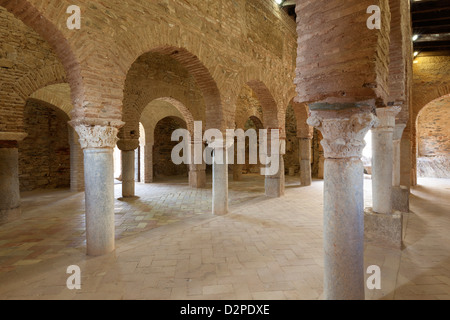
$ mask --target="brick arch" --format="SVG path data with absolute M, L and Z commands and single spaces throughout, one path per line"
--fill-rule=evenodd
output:
M 418 140 L 418 120 L 421 113 L 425 110 L 428 105 L 432 105 L 433 102 L 450 96 L 450 86 L 446 85 L 441 87 L 428 88 L 427 92 L 421 95 L 420 95 L 415 91 L 413 89 L 413 121 L 409 122 L 408 123 L 403 135 L 410 134 L 411 138 L 411 154 L 410 152 L 412 167 L 411 182 L 412 186 L 417 184 L 417 162 Z
M 182 119 L 185 121 L 187 128 L 193 136 L 194 132 L 194 118 L 191 112 L 190 111 L 184 104 L 177 100 L 173 98 L 169 97 L 163 97 L 156 100 L 167 102 L 174 106 L 180 113 L 183 117 Z
M 424 116 L 428 113 L 438 110 L 439 118 L 433 118 L 433 129 L 428 128 L 429 132 L 435 130 L 437 137 L 437 133 L 443 137 L 447 136 L 445 130 L 442 130 L 442 127 L 446 127 L 445 123 L 441 124 L 441 129 L 436 128 L 438 122 L 450 119 L 445 115 L 450 113 L 450 94 L 448 94 L 435 99 L 423 107 L 418 113 L 415 120 L 415 124 L 417 140 L 417 154 L 420 156 L 427 156 L 420 152 L 421 140 L 419 133 L 420 125 L 419 127 L 421 116 Z M 448 141 L 448 137 L 446 140 L 444 137 L 443 141 Z
M 445 85 L 441 86 L 429 88 L 427 88 L 426 92 L 420 92 L 420 94 L 414 94 L 415 92 L 419 92 L 413 89 L 413 106 L 415 121 L 418 115 L 422 109 L 435 100 L 442 98 L 442 97 L 450 95 L 450 85 Z
M 260 113 L 255 110 L 250 110 L 250 112 L 245 113 L 245 115 L 240 119 L 236 119 L 236 129 L 242 129 L 245 127 L 245 123 L 250 119 L 251 121 L 256 120 L 255 125 L 257 125 L 258 129 L 264 129 L 263 121 L 261 120 L 263 117 L 262 113 Z
M 285 108 L 284 106 L 286 98 L 286 92 L 289 94 L 295 94 L 295 87 L 289 77 L 269 66 L 258 65 L 257 67 L 255 66 L 244 68 L 240 73 L 237 80 L 241 88 L 245 85 L 247 85 L 254 91 L 258 98 L 263 109 L 263 122 L 266 128 L 281 128 L 280 136 L 285 137 Z M 236 108 L 233 111 L 235 118 L 236 114 Z
M 73 108 L 70 97 L 70 89 L 68 84 L 58 84 L 54 85 L 47 86 L 36 91 L 30 95 L 30 98 L 42 101 L 53 105 L 57 107 L 63 111 L 70 119 L 71 115 L 71 112 Z
M 200 35 L 189 34 L 185 34 L 181 28 L 171 28 L 168 24 L 162 23 L 153 24 L 140 28 L 133 29 L 134 38 L 127 32 L 118 33 L 115 38 L 116 48 L 121 52 L 117 55 L 114 55 L 117 65 L 121 68 L 123 85 L 125 84 L 126 76 L 132 65 L 141 55 L 149 52 L 153 52 L 167 55 L 173 58 L 183 65 L 194 78 L 203 96 L 206 106 L 206 115 L 205 119 L 207 128 L 225 129 L 225 121 L 222 106 L 222 97 L 219 88 L 220 86 L 218 70 L 221 66 L 217 59 L 219 52 L 212 52 L 207 45 L 203 45 L 203 40 Z
M 256 116 L 253 115 L 248 118 L 254 123 L 254 124 L 258 130 L 263 129 L 264 129 L 264 126 L 262 121 Z
M 61 117 L 66 121 L 68 122 L 70 119 L 69 115 L 63 110 L 58 106 L 52 103 L 42 100 L 34 98 L 30 98 L 26 101 L 37 103 L 40 105 L 53 110 Z
M 194 120 L 203 120 L 194 115 L 192 111 L 194 108 L 184 94 L 178 90 L 167 88 L 167 90 L 157 91 L 147 90 L 136 99 L 132 106 L 127 106 L 126 110 L 124 110 L 123 120 L 126 124 L 119 130 L 119 138 L 124 139 L 128 138 L 127 132 L 133 130 L 137 131 L 140 119 L 144 111 L 151 102 L 159 100 L 168 102 L 178 109 L 188 124 L 189 131 L 192 126 L 192 133 L 193 129 Z
M 67 79 L 64 68 L 61 64 L 54 64 L 40 69 L 29 72 L 21 78 L 15 83 L 15 90 L 22 99 L 25 100 L 29 97 L 35 92 L 45 87 L 50 86 L 55 84 L 59 84 L 66 83 Z
M 0 5 L 6 9 L 25 24 L 31 28 L 41 36 L 53 49 L 60 61 L 64 70 L 59 69 L 54 66 L 50 66 L 38 71 L 38 77 L 32 79 L 29 74 L 20 80 L 25 84 L 32 84 L 34 79 L 38 81 L 28 90 L 21 90 L 20 96 L 28 96 L 35 91 L 47 85 L 66 81 L 71 85 L 72 99 L 75 105 L 81 107 L 81 102 L 84 95 L 83 82 L 80 65 L 68 40 L 53 22 L 52 22 L 37 8 L 27 0 L 0 0 Z M 51 78 L 40 78 L 41 75 L 47 75 Z M 62 76 L 63 70 L 66 76 Z
M 146 140 L 150 143 L 154 142 L 154 137 L 153 133 L 157 123 L 162 119 L 166 117 L 172 116 L 177 117 L 183 120 L 186 124 L 188 130 L 193 136 L 194 130 L 194 119 L 192 115 L 188 109 L 180 102 L 175 99 L 168 97 L 163 97 L 152 100 L 148 105 L 143 111 L 139 120 L 143 125 L 145 129 L 146 136 Z M 152 103 L 156 103 L 159 101 L 164 102 L 169 104 L 171 108 L 161 108 L 155 111 L 151 110 Z
M 263 122 L 266 128 L 279 128 L 278 113 L 277 104 L 272 94 L 268 88 L 265 83 L 259 80 L 251 80 L 246 83 L 255 93 L 261 105 L 263 112 Z

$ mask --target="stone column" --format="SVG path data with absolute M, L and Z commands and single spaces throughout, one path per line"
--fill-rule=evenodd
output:
M 401 213 L 397 211 L 393 211 L 393 189 L 392 185 L 393 179 L 393 136 L 395 124 L 395 117 L 400 110 L 400 107 L 377 108 L 377 114 L 379 121 L 379 125 L 374 128 L 372 134 L 372 188 L 373 208 L 367 208 L 365 214 L 365 236 L 368 242 L 372 242 L 399 249 L 402 244 L 402 217 Z
M 379 121 L 379 125 L 372 130 L 372 188 L 373 210 L 375 213 L 390 214 L 392 211 L 392 188 L 393 156 L 393 133 L 395 125 L 395 116 L 401 111 L 400 107 L 386 107 L 377 109 L 377 114 Z
M 123 198 L 129 198 L 135 196 L 135 177 L 136 179 L 135 170 L 135 149 L 139 147 L 139 139 L 125 139 L 123 140 L 119 140 L 117 143 L 118 148 L 121 150 L 122 158 L 122 194 Z
M 401 138 L 403 134 L 404 129 L 406 128 L 406 124 L 396 124 L 394 129 L 393 136 L 393 177 L 392 184 L 395 188 L 400 186 L 400 176 L 401 154 Z
M 80 144 L 78 140 L 78 136 L 74 129 L 69 126 L 68 129 L 69 133 L 70 155 L 70 186 L 72 192 L 80 192 L 84 191 L 84 166 L 83 164 L 84 160 L 83 151 Z
M 279 166 L 278 170 L 274 175 L 265 175 L 265 195 L 269 197 L 273 197 L 275 198 L 283 196 L 285 191 L 285 175 L 284 158 L 286 142 L 286 138 L 279 138 L 280 145 L 278 150 L 271 150 L 271 129 L 268 129 L 267 138 L 265 142 L 263 137 L 261 139 L 261 143 L 265 144 L 267 149 L 267 153 L 272 157 L 279 157 Z
M 144 149 L 145 154 L 144 167 L 144 174 L 145 180 L 144 178 L 144 183 L 152 183 L 153 181 L 153 144 L 146 143 L 145 147 L 145 151 Z
M 227 145 L 225 141 L 215 141 L 207 146 L 213 150 L 212 167 L 213 178 L 212 176 L 212 210 L 214 215 L 224 215 L 228 213 L 228 149 L 232 145 Z
M 140 182 L 140 147 L 138 146 L 139 147 L 134 150 L 135 154 L 135 182 Z
M 236 162 L 233 166 L 233 181 L 241 181 L 242 179 L 242 175 L 243 165 L 241 164 L 236 164 Z
M 19 164 L 18 142 L 23 140 L 28 135 L 25 133 L 16 133 L 0 132 L 0 225 L 19 218 L 21 213 L 20 204 Z
M 206 164 L 203 159 L 204 145 L 202 140 L 200 141 L 195 141 L 191 142 L 191 164 L 189 164 L 189 184 L 191 188 L 206 188 Z M 195 150 L 197 150 L 197 155 L 195 151 Z
M 405 212 L 409 212 L 409 194 L 410 192 L 408 186 L 401 186 L 401 143 L 403 132 L 406 127 L 406 124 L 396 124 L 394 129 L 393 140 L 393 178 L 392 185 L 393 183 L 392 192 L 392 209 L 395 211 Z
M 114 173 L 113 150 L 116 144 L 118 129 L 114 127 L 98 125 L 94 126 L 72 123 L 80 138 L 80 142 L 81 146 L 84 151 L 85 196 L 86 222 L 87 254 L 94 256 L 102 255 L 110 252 L 115 249 L 114 199 Z
M 316 176 L 320 179 L 324 179 L 324 168 L 325 158 L 322 152 L 319 152 L 318 175 Z
M 234 143 L 235 152 L 234 153 L 234 163 L 232 167 L 233 167 L 233 181 L 241 181 L 242 179 L 242 175 L 243 165 L 246 163 L 239 163 L 238 154 L 245 154 L 245 140 L 243 148 L 239 148 L 242 147 L 238 144 L 238 140 L 239 139 L 235 138 Z
M 312 138 L 308 137 L 304 138 L 299 138 L 300 173 L 300 181 L 302 186 L 309 186 L 312 184 L 311 161 L 311 144 Z
M 364 137 L 376 120 L 375 116 L 366 108 L 361 107 L 338 111 L 312 111 L 307 123 L 321 131 L 323 135 L 322 145 L 324 149 L 325 162 L 324 179 L 324 273 L 324 287 L 325 299 L 338 300 L 360 300 L 365 298 L 364 287 L 364 235 L 363 164 L 361 160 L 363 147 L 365 146 Z

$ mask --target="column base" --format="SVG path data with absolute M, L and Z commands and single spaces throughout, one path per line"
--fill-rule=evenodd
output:
M 403 213 L 409 213 L 409 196 L 410 192 L 408 188 L 405 186 L 401 186 L 397 187 L 393 187 L 392 190 L 392 206 L 393 210 L 402 212 Z
M 284 194 L 284 181 L 279 177 L 271 178 L 273 177 L 266 177 L 265 180 L 265 195 L 269 197 L 277 198 L 283 196 Z
M 147 179 L 147 177 L 144 181 L 145 184 L 149 184 L 153 183 L 153 178 L 151 179 Z
M 242 173 L 243 165 L 239 164 L 234 164 L 233 167 L 233 181 L 241 181 L 242 179 Z
M 219 164 L 213 163 L 213 174 L 212 197 L 212 211 L 213 215 L 226 215 L 228 212 L 228 164 Z
M 403 231 L 403 216 L 401 212 L 395 211 L 391 214 L 381 214 L 373 212 L 373 208 L 366 208 L 364 214 L 364 226 L 365 242 L 370 244 L 379 245 L 395 249 L 402 249 Z
M 21 215 L 21 208 L 19 207 L 17 208 L 4 210 L 0 210 L 0 225 L 5 224 L 12 221 L 19 219 Z
M 300 179 L 301 185 L 304 186 L 309 186 L 312 184 L 311 169 L 311 165 L 310 160 L 301 160 Z
M 204 171 L 190 171 L 189 174 L 189 184 L 191 188 L 205 188 L 206 186 L 206 171 L 202 170 Z

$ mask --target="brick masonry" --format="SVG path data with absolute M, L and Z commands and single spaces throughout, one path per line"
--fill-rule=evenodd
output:
M 95 1 L 80 5 L 82 14 L 81 30 L 69 30 L 66 26 L 68 1 L 17 0 L 12 3 L 6 0 L 1 0 L 0 5 L 4 6 L 40 34 L 50 45 L 66 71 L 72 94 L 72 101 L 75 108 L 71 117 L 77 123 L 121 125 L 124 88 L 128 73 L 133 64 L 143 53 L 154 52 L 169 56 L 181 63 L 196 81 L 206 105 L 205 119 L 209 127 L 232 128 L 234 123 L 235 101 L 243 85 L 250 82 L 264 83 L 276 103 L 275 116 L 282 120 L 287 103 L 294 97 L 293 85 L 296 41 L 295 24 L 274 2 L 265 0 L 249 1 L 211 1 L 195 0 L 188 3 L 180 1 L 143 2 L 135 0 L 115 3 Z
M 386 103 L 388 96 L 388 81 L 390 18 L 389 2 L 381 0 L 375 1 L 371 0 L 351 1 L 332 0 L 324 2 L 312 0 L 297 1 L 296 7 L 298 31 L 298 41 L 296 81 L 299 102 L 353 103 L 373 99 L 378 99 Z M 381 30 L 371 30 L 367 27 L 366 20 L 371 16 L 366 13 L 367 8 L 372 5 L 378 5 L 381 10 Z
M 19 143 L 19 178 L 21 191 L 29 191 L 37 189 L 43 189 L 66 188 L 70 187 L 70 148 L 68 140 L 68 127 L 67 123 L 68 119 L 67 115 L 58 109 L 40 101 L 30 100 L 25 107 L 25 119 L 26 131 L 29 135 L 23 141 Z
M 381 102 L 406 99 L 405 106 L 397 120 L 407 121 L 410 104 L 409 124 L 404 136 L 411 139 L 411 147 L 402 148 L 403 168 L 409 171 L 409 157 L 415 170 L 415 120 L 421 108 L 431 101 L 449 93 L 448 74 L 448 59 L 437 57 L 419 58 L 423 63 L 414 64 L 414 80 L 411 69 L 410 20 L 407 2 L 381 0 L 373 1 L 328 1 L 323 8 L 315 1 L 301 1 L 298 6 L 300 29 L 296 33 L 296 24 L 272 1 L 263 0 L 211 1 L 193 0 L 188 3 L 174 0 L 147 2 L 133 0 L 117 3 L 94 1 L 80 5 L 82 13 L 82 30 L 68 30 L 66 8 L 73 3 L 66 0 L 0 0 L 0 131 L 24 131 L 24 106 L 30 95 L 49 85 L 67 83 L 70 90 L 71 103 L 55 103 L 67 112 L 73 104 L 71 118 L 77 123 L 122 126 L 122 119 L 127 123 L 121 134 L 136 130 L 138 119 L 149 98 L 175 95 L 185 108 L 181 112 L 185 121 L 204 120 L 207 127 L 234 128 L 240 120 L 240 95 L 250 87 L 253 92 L 250 97 L 259 103 L 258 115 L 266 127 L 280 127 L 284 133 L 287 106 L 298 94 L 300 102 L 317 101 L 340 102 L 378 98 Z M 134 77 L 136 62 L 150 58 L 150 66 L 160 63 L 159 67 L 166 67 L 164 58 L 170 65 L 165 76 L 156 75 L 147 82 Z M 366 29 L 367 7 L 375 4 L 382 8 L 382 29 L 378 31 Z M 294 80 L 296 74 L 304 89 L 296 94 Z M 155 96 L 146 96 L 149 86 L 160 87 Z M 129 96 L 130 90 L 140 94 L 144 97 L 139 102 Z M 309 13 L 326 10 L 320 21 Z M 409 87 L 414 82 L 414 96 L 409 98 Z M 335 18 L 335 12 L 345 12 L 343 16 Z M 345 33 L 349 25 L 354 32 Z M 315 61 L 318 51 L 320 60 Z
M 436 148 L 436 142 L 442 139 L 437 131 L 424 129 L 431 124 L 429 123 L 438 122 L 442 127 L 448 118 L 448 112 L 450 89 L 450 58 L 437 56 L 435 57 L 420 57 L 416 59 L 418 62 L 413 64 L 414 70 L 412 99 L 411 122 L 411 147 L 412 169 L 411 179 L 413 184 L 417 184 L 417 174 L 420 170 L 422 176 L 426 170 L 427 175 L 436 175 L 435 172 L 440 172 L 437 176 L 443 176 L 442 172 L 448 172 L 448 161 L 440 159 L 434 165 L 432 160 L 421 161 L 422 169 L 417 167 L 418 160 L 416 155 L 423 156 L 427 156 L 436 151 L 441 154 L 448 148 L 448 144 L 444 144 L 443 148 Z M 421 152 L 418 148 L 417 141 L 423 146 Z M 421 129 L 415 126 L 420 123 Z M 431 109 L 431 115 L 427 115 Z
M 418 151 L 418 159 L 417 166 L 418 176 L 427 177 L 443 177 L 450 178 L 450 96 L 446 96 L 435 100 L 422 109 L 418 116 L 417 123 Z
M 155 129 L 155 143 L 153 149 L 153 170 L 155 177 L 179 175 L 188 175 L 188 166 L 183 164 L 179 165 L 174 164 L 171 159 L 171 154 L 173 149 L 179 142 L 171 142 L 171 136 L 174 131 L 181 128 L 186 129 L 186 123 L 181 119 L 177 117 L 167 117 L 158 122 Z

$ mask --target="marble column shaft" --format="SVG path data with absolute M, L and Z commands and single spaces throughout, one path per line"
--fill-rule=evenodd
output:
M 122 158 L 122 194 L 123 198 L 134 197 L 135 195 L 136 167 L 135 166 L 136 162 L 135 151 L 139 146 L 139 139 L 125 139 L 123 140 L 119 140 L 117 144 L 118 148 L 121 150 Z
M 189 184 L 191 188 L 206 188 L 206 164 L 203 159 L 204 146 L 203 141 L 193 141 L 190 146 L 191 150 L 191 162 L 189 165 Z M 196 152 L 197 149 L 197 154 Z
M 299 138 L 299 152 L 300 160 L 299 158 L 300 164 L 300 181 L 302 186 L 310 186 L 312 182 L 311 161 L 311 145 L 312 137 L 307 137 L 305 138 Z
M 69 133 L 70 155 L 70 186 L 72 192 L 80 192 L 84 191 L 84 156 L 83 151 L 80 144 L 78 140 L 78 136 L 74 129 L 70 125 L 68 129 Z
M 324 291 L 326 300 L 361 300 L 365 299 L 364 284 L 364 210 L 363 187 L 363 165 L 361 159 L 363 149 L 365 145 L 364 138 L 366 134 L 376 121 L 375 116 L 369 112 L 370 108 L 355 108 L 350 110 L 332 111 L 312 111 L 307 123 L 321 131 L 323 135 L 322 145 L 324 149 L 325 162 L 324 175 Z
M 213 148 L 213 165 L 212 171 L 213 175 L 212 180 L 213 180 L 212 185 L 212 210 L 214 215 L 224 215 L 228 213 L 228 153 L 227 151 L 228 147 L 224 141 L 217 141 L 213 146 L 209 145 Z
M 115 249 L 114 199 L 114 172 L 113 149 L 116 145 L 118 129 L 114 127 L 97 125 L 93 126 L 80 124 L 72 124 L 80 137 L 80 143 L 84 153 L 85 196 L 86 220 L 86 232 L 87 254 L 93 256 L 97 256 L 109 253 Z
M 285 192 L 285 176 L 284 157 L 286 146 L 286 138 L 279 137 L 279 150 L 271 150 L 272 147 L 271 138 L 272 129 L 269 128 L 267 134 L 267 139 L 260 137 L 260 144 L 266 144 L 267 155 L 269 155 L 272 157 L 278 157 L 278 170 L 274 175 L 265 175 L 265 195 L 269 197 L 273 197 L 275 198 L 284 196 Z
M 21 206 L 20 195 L 19 172 L 19 159 L 18 142 L 23 140 L 27 135 L 26 133 L 12 132 L 0 132 L 0 225 L 19 218 L 21 213 L 20 204 Z
M 393 140 L 393 182 L 392 182 L 394 187 L 399 187 L 401 183 L 400 179 L 401 161 L 401 140 L 403 133 L 404 129 L 406 128 L 406 124 L 396 124 L 394 129 Z
M 152 183 L 153 181 L 153 144 L 146 143 L 144 150 L 144 183 Z
M 372 188 L 373 210 L 376 213 L 388 214 L 392 213 L 392 199 L 393 153 L 393 133 L 395 125 L 395 116 L 400 112 L 401 108 L 399 107 L 386 107 L 377 109 L 377 116 L 379 120 L 379 125 L 372 130 Z

